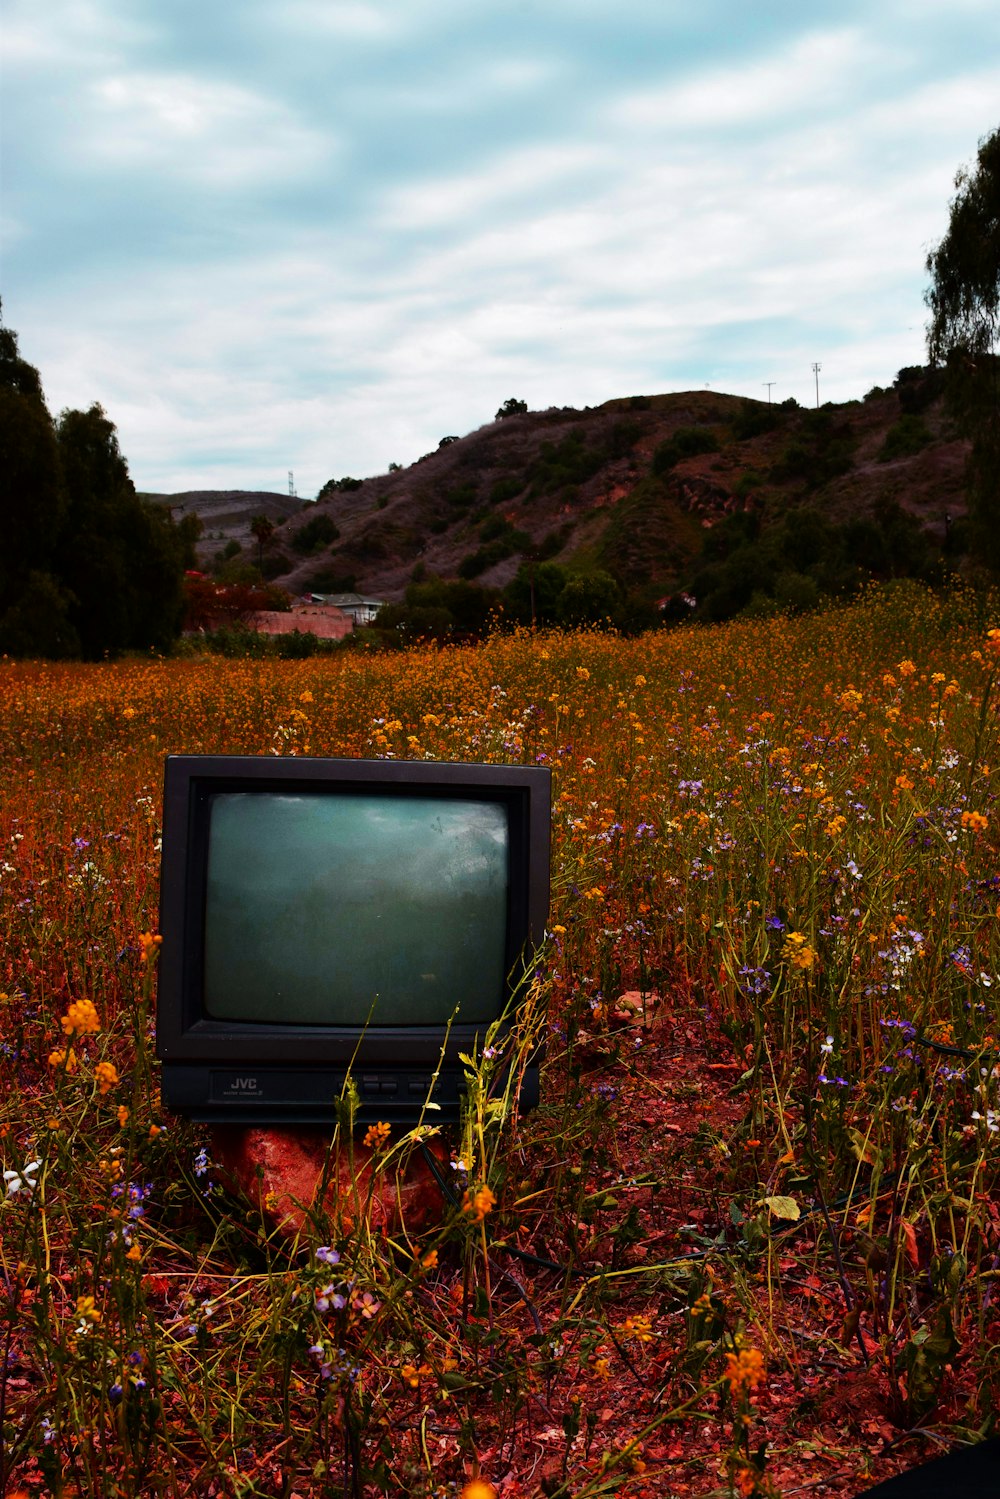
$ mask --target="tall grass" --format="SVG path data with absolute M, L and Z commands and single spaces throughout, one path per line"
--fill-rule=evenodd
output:
M 720 1491 L 768 1492 L 761 1443 L 786 1391 L 813 1391 L 825 1367 L 868 1369 L 894 1426 L 981 1431 L 998 1397 L 998 994 L 997 705 L 1000 635 L 982 598 L 903 587 L 823 615 L 621 640 L 591 633 L 498 636 L 478 648 L 284 662 L 136 661 L 94 666 L 0 664 L 0 941 L 3 1329 L 0 1395 L 7 1490 L 60 1495 L 455 1494 L 481 1476 L 512 1494 L 663 1493 L 657 1463 L 682 1461 Z M 217 1181 L 208 1136 L 161 1111 L 151 1047 L 162 755 L 174 751 L 462 758 L 550 764 L 554 778 L 553 908 L 530 1009 L 549 1041 L 542 1109 L 521 1121 L 491 1092 L 490 1060 L 472 1059 L 469 1119 L 447 1145 L 451 1190 L 441 1223 L 422 1231 L 377 1228 L 366 1213 L 313 1210 L 295 1241 Z M 419 1142 L 375 1137 L 376 1170 L 396 1174 Z M 355 1149 L 345 1116 L 331 1150 Z M 692 1079 L 678 1082 L 677 1055 L 687 1046 Z M 636 1114 L 656 1120 L 636 1144 Z

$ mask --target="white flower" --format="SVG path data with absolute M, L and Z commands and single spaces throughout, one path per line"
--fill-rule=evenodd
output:
M 41 1159 L 35 1159 L 25 1164 L 21 1171 L 7 1170 L 3 1171 L 3 1179 L 9 1195 L 14 1195 L 23 1189 L 30 1193 L 37 1184 L 37 1173 L 41 1166 Z

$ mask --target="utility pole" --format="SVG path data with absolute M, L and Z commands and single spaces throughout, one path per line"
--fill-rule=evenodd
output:
M 762 385 L 765 385 L 768 390 L 768 404 L 771 405 L 771 388 L 778 382 L 772 381 L 762 382 Z
M 293 470 L 288 470 L 288 490 L 289 496 L 296 497 L 296 490 L 294 484 Z
M 816 387 L 816 408 L 819 409 L 819 398 L 818 375 L 822 367 L 820 363 L 814 362 L 812 365 L 812 369 L 815 377 Z

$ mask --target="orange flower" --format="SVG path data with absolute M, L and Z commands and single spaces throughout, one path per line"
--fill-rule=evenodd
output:
M 163 940 L 161 935 L 146 931 L 139 936 L 139 943 L 142 961 L 148 964 L 158 952 Z
M 64 1070 L 68 1074 L 76 1073 L 78 1066 L 78 1059 L 72 1047 L 66 1050 L 55 1049 L 49 1054 L 48 1061 L 50 1066 L 57 1070 Z
M 763 1356 L 759 1350 L 751 1348 L 739 1350 L 738 1354 L 726 1353 L 727 1366 L 723 1376 L 729 1384 L 731 1393 L 734 1398 L 745 1391 L 754 1388 L 763 1381 L 765 1373 Z
M 120 1080 L 117 1070 L 111 1062 L 102 1061 L 96 1064 L 94 1071 L 95 1076 L 101 1096 L 105 1096 Z
M 475 1478 L 465 1485 L 458 1499 L 497 1499 L 497 1491 L 494 1486 L 481 1478 Z
M 391 1131 L 391 1127 L 389 1123 L 382 1121 L 369 1127 L 365 1134 L 363 1142 L 366 1148 L 373 1150 L 381 1150 L 388 1141 Z
M 66 1036 L 92 1034 L 100 1032 L 100 1019 L 96 1007 L 90 999 L 71 1002 L 61 1022 L 62 1028 Z
M 475 1222 L 482 1222 L 495 1204 L 496 1200 L 495 1196 L 488 1186 L 479 1187 L 474 1193 L 465 1192 L 462 1205 L 463 1211 L 471 1215 Z
M 625 1321 L 622 1328 L 622 1332 L 625 1337 L 635 1337 L 638 1341 L 646 1343 L 651 1342 L 654 1336 L 650 1319 L 644 1316 L 629 1316 Z

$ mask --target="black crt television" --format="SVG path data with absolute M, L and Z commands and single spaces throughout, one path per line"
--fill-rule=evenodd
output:
M 349 1068 L 359 1092 L 359 1121 L 414 1122 L 428 1098 L 437 1106 L 425 1123 L 458 1119 L 465 1072 L 458 1055 L 483 1048 L 489 1028 L 503 1019 L 498 1040 L 510 1029 L 520 986 L 544 931 L 549 899 L 550 775 L 546 768 L 488 764 L 179 754 L 165 762 L 156 1035 L 164 1105 L 201 1122 L 324 1123 L 333 1120 Z M 521 1108 L 538 1101 L 537 1057 L 522 1071 Z

